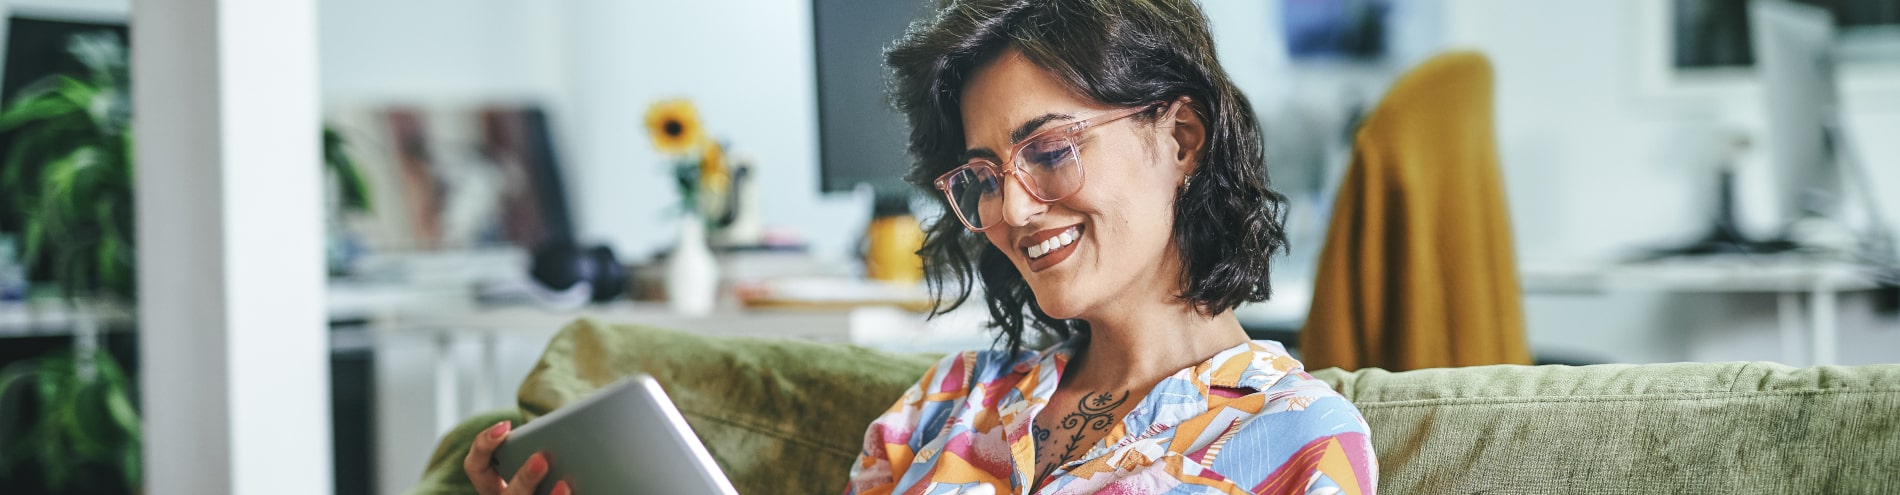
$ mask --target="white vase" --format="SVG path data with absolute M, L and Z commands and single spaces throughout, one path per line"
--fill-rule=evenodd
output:
M 718 266 L 707 244 L 703 221 L 697 215 L 689 214 L 679 219 L 679 237 L 669 259 L 667 267 L 666 286 L 669 307 L 676 313 L 691 315 L 706 315 L 712 312 L 718 295 Z

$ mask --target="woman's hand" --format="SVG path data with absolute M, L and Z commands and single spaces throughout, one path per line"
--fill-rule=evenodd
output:
M 548 463 L 544 454 L 540 452 L 533 454 L 512 479 L 504 481 L 492 463 L 494 451 L 510 432 L 511 426 L 508 421 L 503 421 L 478 434 L 464 460 L 464 470 L 480 495 L 533 495 L 537 487 L 548 472 Z M 571 495 L 571 490 L 564 480 L 555 483 L 550 495 Z

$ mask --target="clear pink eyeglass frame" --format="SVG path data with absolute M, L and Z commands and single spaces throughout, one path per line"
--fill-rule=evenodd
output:
M 1011 147 L 1003 158 L 1008 167 L 1002 167 L 985 158 L 976 158 L 937 177 L 932 183 L 944 196 L 961 223 L 971 232 L 983 232 L 996 225 L 980 228 L 971 225 L 949 188 L 949 181 L 951 177 L 968 169 L 989 168 L 1000 178 L 1013 176 L 1037 200 L 1046 203 L 1061 201 L 1081 190 L 1086 178 L 1078 149 L 1074 150 L 1077 177 L 1075 189 L 1059 196 L 1045 195 L 1032 175 L 1022 172 L 1017 162 L 1021 151 L 1030 145 L 1051 137 L 1060 137 L 1069 141 L 1071 147 L 1075 146 L 1075 138 L 1081 133 L 1091 128 L 1121 120 L 1161 106 L 1166 102 L 1155 102 L 1144 105 L 1106 112 L 1075 121 L 1069 124 L 1040 131 L 1029 136 Z M 998 193 L 999 197 L 1007 192 L 1007 186 L 1004 191 Z

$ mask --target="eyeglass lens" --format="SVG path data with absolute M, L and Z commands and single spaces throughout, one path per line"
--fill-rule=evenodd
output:
M 1047 202 L 1065 199 L 1080 189 L 1083 177 L 1075 144 L 1069 138 L 1062 136 L 1051 136 L 1033 141 L 1022 147 L 1015 157 L 1015 175 L 1037 200 Z M 958 213 L 967 225 L 975 229 L 985 229 L 1002 217 L 1004 185 L 994 166 L 964 167 L 947 178 L 945 191 Z

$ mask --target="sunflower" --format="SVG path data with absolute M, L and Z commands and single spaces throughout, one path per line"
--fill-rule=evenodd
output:
M 680 155 L 702 150 L 707 141 L 705 132 L 701 125 L 695 108 L 690 101 L 682 99 L 655 101 L 646 113 L 646 123 L 652 140 L 656 149 L 665 154 Z

